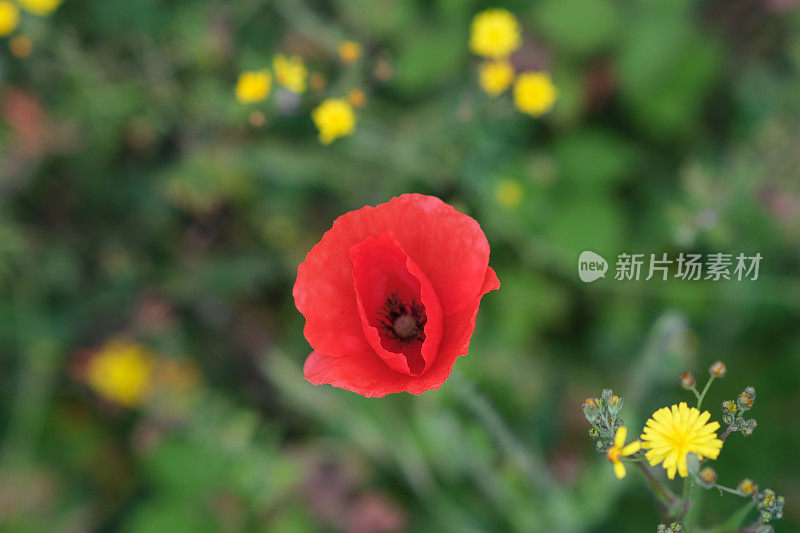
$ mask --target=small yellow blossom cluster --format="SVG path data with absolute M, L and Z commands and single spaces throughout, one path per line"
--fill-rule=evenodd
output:
M 323 90 L 327 83 L 325 76 L 318 72 L 310 73 L 300 56 L 287 56 L 279 53 L 273 59 L 271 73 L 269 69 L 242 72 L 239 76 L 235 90 L 236 97 L 242 104 L 253 104 L 266 100 L 271 92 L 273 77 L 276 83 L 294 94 L 304 94 L 309 86 L 315 93 Z M 362 89 L 352 88 L 345 98 L 330 97 L 325 99 L 311 111 L 311 118 L 318 131 L 320 143 L 329 144 L 338 138 L 351 135 L 355 130 L 357 119 L 355 108 L 364 107 L 367 97 Z M 353 41 L 342 41 L 338 48 L 338 56 L 345 65 L 353 65 L 359 60 L 363 53 L 361 45 Z M 265 123 L 266 118 L 261 111 L 253 111 L 250 116 L 250 124 L 259 127 Z
M 293 93 L 300 94 L 304 93 L 306 89 L 306 79 L 308 75 L 307 69 L 301 57 L 296 55 L 292 56 L 288 56 L 281 54 L 277 54 L 273 59 L 273 68 L 275 75 L 275 79 L 277 83 Z
M 100 396 L 115 403 L 128 407 L 132 407 L 140 404 L 147 394 L 151 386 L 154 369 L 156 365 L 156 357 L 150 350 L 140 344 L 121 339 L 115 339 L 108 342 L 89 358 L 85 373 L 86 383 Z
M 558 92 L 548 72 L 540 71 L 526 71 L 517 75 L 509 58 L 522 44 L 520 25 L 513 14 L 504 9 L 492 8 L 479 13 L 473 18 L 470 31 L 469 48 L 475 54 L 485 58 L 478 71 L 480 87 L 491 97 L 496 97 L 502 94 L 514 83 L 513 96 L 515 105 L 518 110 L 531 116 L 538 117 L 550 111 L 558 97 Z
M 241 73 L 238 78 L 235 90 L 236 98 L 241 102 L 246 104 L 259 102 L 267 98 L 270 94 L 272 77 L 267 68 L 255 71 L 246 71 Z
M 173 392 L 191 389 L 199 382 L 199 373 L 193 365 L 173 359 L 160 358 L 151 350 L 142 344 L 121 338 L 108 340 L 99 350 L 89 355 L 82 373 L 82 379 L 96 394 L 113 403 L 132 409 L 142 404 L 160 389 Z
M 329 144 L 339 137 L 351 135 L 355 129 L 356 117 L 351 104 L 347 100 L 336 98 L 329 98 L 324 101 L 312 111 L 312 119 L 314 123 L 319 131 L 319 141 L 324 144 Z
M 9 0 L 0 0 L 0 37 L 7 37 L 12 35 L 18 28 L 22 19 L 19 7 L 30 13 L 40 16 L 48 16 L 58 8 L 63 0 L 16 0 L 16 3 Z M 29 37 L 22 35 L 16 35 L 11 38 L 9 42 L 9 47 L 13 55 L 20 58 L 27 57 L 32 52 L 33 44 Z
M 301 57 L 297 56 L 287 56 L 283 54 L 278 54 L 273 57 L 272 65 L 276 83 L 297 94 L 305 92 L 308 73 L 307 69 Z M 272 84 L 272 75 L 266 67 L 262 69 L 242 72 L 238 78 L 235 90 L 236 97 L 241 103 L 250 104 L 260 102 L 268 98 L 271 92 Z

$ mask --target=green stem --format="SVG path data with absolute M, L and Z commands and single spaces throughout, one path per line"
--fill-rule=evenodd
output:
M 690 478 L 685 478 L 682 491 L 682 499 L 684 503 L 681 513 L 677 516 L 677 521 L 682 523 L 687 516 L 691 506 L 692 491 L 690 485 Z
M 632 463 L 630 464 L 636 463 L 640 463 L 644 461 L 645 459 L 640 457 L 636 457 L 634 458 L 623 458 L 622 457 L 621 462 L 626 463 Z
M 692 386 L 689 390 L 693 393 L 696 399 L 699 400 L 700 398 L 700 394 L 698 390 L 697 390 L 695 386 Z
M 721 491 L 722 491 L 735 495 L 742 497 L 742 494 L 737 490 L 717 484 L 714 484 L 714 487 Z
M 524 445 L 503 420 L 489 400 L 475 390 L 474 386 L 454 373 L 450 380 L 458 384 L 454 388 L 457 395 L 467 408 L 483 426 L 496 442 L 504 454 L 524 472 L 526 473 L 532 487 L 541 493 L 549 493 L 554 487 L 555 483 L 551 476 L 543 459 L 530 445 Z
M 650 485 L 651 489 L 655 495 L 668 511 L 679 502 L 679 500 L 676 495 L 657 478 L 653 474 L 649 467 L 642 462 L 637 462 L 636 465 L 642 471 Z
M 698 398 L 697 404 L 697 408 L 700 409 L 705 396 L 709 389 L 715 378 L 716 377 L 712 375 L 707 382 L 703 390 L 700 394 Z
M 695 487 L 695 481 L 691 478 L 686 478 L 686 485 L 688 488 L 688 495 L 684 498 L 685 506 L 683 524 L 685 531 L 695 531 L 694 526 L 696 520 L 699 515 L 699 509 L 701 505 L 702 493 L 696 494 Z

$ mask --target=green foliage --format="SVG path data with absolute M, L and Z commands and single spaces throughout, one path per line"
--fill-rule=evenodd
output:
M 619 483 L 587 438 L 579 406 L 585 397 L 608 385 L 625 395 L 624 417 L 631 430 L 678 393 L 678 374 L 720 359 L 759 391 L 759 425 L 745 444 L 733 436 L 714 466 L 722 477 L 735 470 L 790 496 L 777 532 L 800 528 L 795 498 L 800 434 L 788 415 L 798 400 L 800 292 L 797 245 L 800 240 L 800 76 L 800 25 L 797 11 L 779 11 L 778 2 L 742 3 L 678 1 L 547 0 L 503 3 L 523 25 L 524 46 L 510 58 L 517 70 L 550 70 L 560 95 L 552 112 L 535 119 L 515 112 L 510 94 L 489 99 L 476 84 L 478 60 L 467 49 L 470 20 L 489 3 L 439 1 L 102 2 L 66 2 L 50 17 L 25 16 L 20 30 L 35 43 L 31 57 L 17 58 L 0 38 L 0 530 L 14 532 L 45 531 L 514 531 L 607 532 L 655 530 L 658 519 L 633 484 Z M 291 295 L 297 266 L 338 215 L 410 191 L 437 195 L 478 220 L 488 237 L 502 289 L 485 297 L 468 356 L 457 360 L 453 377 L 438 391 L 370 400 L 327 386 L 315 388 L 301 378 L 308 349 Z M 161 360 L 189 362 L 201 377 L 192 385 L 126 410 L 100 397 L 85 383 L 85 362 L 108 338 L 125 337 L 150 347 Z M 613 281 L 613 258 L 620 253 L 741 252 L 764 255 L 758 282 Z M 270 68 L 274 53 L 298 54 L 327 84 L 297 97 L 274 84 L 267 102 L 243 105 L 233 95 L 241 69 Z M 326 96 L 344 97 L 356 86 L 367 94 L 353 135 L 322 146 L 309 113 Z M 607 279 L 584 285 L 574 264 L 583 249 L 609 258 Z M 744 524 L 736 506 L 706 495 L 709 521 Z M 365 54 L 349 67 L 338 59 L 337 46 L 344 38 L 361 42 Z M 721 379 L 703 406 L 716 406 L 740 392 Z M 498 431 L 493 409 L 514 431 Z

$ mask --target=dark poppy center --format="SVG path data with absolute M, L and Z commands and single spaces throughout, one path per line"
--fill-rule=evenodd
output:
M 408 343 L 414 340 L 424 341 L 425 337 L 424 329 L 427 319 L 424 306 L 414 298 L 408 303 L 402 301 L 396 291 L 387 296 L 383 306 L 378 314 L 382 330 L 387 337 L 396 341 L 400 344 Z

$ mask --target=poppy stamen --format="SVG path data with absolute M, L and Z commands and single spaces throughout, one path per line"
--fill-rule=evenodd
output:
M 378 314 L 381 327 L 387 337 L 395 341 L 399 344 L 405 344 L 415 340 L 425 341 L 424 329 L 427 319 L 424 306 L 414 298 L 410 303 L 404 303 L 400 298 L 396 290 L 388 295 L 382 308 Z

